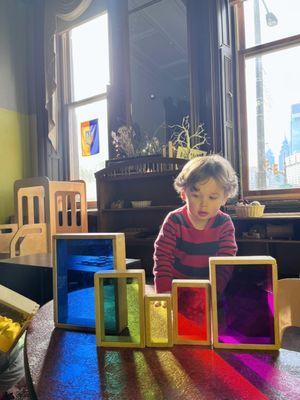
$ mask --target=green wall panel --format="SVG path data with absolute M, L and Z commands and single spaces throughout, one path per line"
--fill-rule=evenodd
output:
M 14 181 L 31 175 L 31 156 L 29 146 L 29 116 L 10 110 L 0 108 L 0 223 L 4 223 L 10 215 L 14 214 L 13 187 Z

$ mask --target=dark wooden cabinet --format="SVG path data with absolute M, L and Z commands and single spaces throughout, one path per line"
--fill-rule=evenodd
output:
M 236 231 L 236 238 L 238 246 L 238 255 L 270 255 L 277 260 L 279 276 L 280 278 L 293 277 L 299 277 L 300 273 L 300 213 L 265 213 L 262 217 L 256 218 L 239 218 L 232 216 Z
M 146 156 L 141 158 L 126 159 L 118 161 L 109 161 L 106 168 L 96 172 L 98 213 L 97 217 L 98 231 L 107 232 L 125 232 L 126 238 L 126 251 L 127 257 L 141 259 L 142 265 L 145 269 L 148 276 L 152 275 L 153 259 L 153 245 L 160 227 L 167 213 L 181 205 L 181 200 L 173 187 L 173 182 L 187 160 L 167 158 L 156 156 Z M 300 213 L 268 213 L 258 218 L 239 218 L 232 216 L 236 231 L 236 236 L 238 247 L 238 255 L 271 255 L 277 260 L 280 278 L 289 277 L 299 277 L 300 271 Z M 150 201 L 151 205 L 145 207 L 137 208 L 132 206 L 132 201 Z
M 109 162 L 106 168 L 96 173 L 98 216 L 98 230 L 104 232 L 125 232 L 126 238 L 126 251 L 127 257 L 141 259 L 147 274 L 151 276 L 153 263 L 152 259 L 153 253 L 153 244 L 163 220 L 168 213 L 182 204 L 181 200 L 173 187 L 173 182 L 187 160 L 167 158 L 157 156 L 147 156 L 137 158 Z M 141 202 L 145 201 L 152 202 L 144 207 L 142 203 L 133 206 L 131 202 Z

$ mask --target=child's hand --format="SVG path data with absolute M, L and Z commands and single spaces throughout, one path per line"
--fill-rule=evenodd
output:
M 167 302 L 165 301 L 155 301 L 155 304 L 154 302 L 155 307 L 159 307 L 163 306 L 161 307 L 165 308 L 167 307 Z

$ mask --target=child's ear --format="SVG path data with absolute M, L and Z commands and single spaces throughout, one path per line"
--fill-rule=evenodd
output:
M 183 189 L 180 193 L 180 198 L 181 196 L 182 201 L 186 201 L 186 195 L 184 190 Z

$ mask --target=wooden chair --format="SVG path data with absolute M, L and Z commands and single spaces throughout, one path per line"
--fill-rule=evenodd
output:
M 281 340 L 285 329 L 291 326 L 300 327 L 300 279 L 294 278 L 289 278 L 285 279 L 278 280 L 278 295 L 279 317 L 279 324 L 280 338 Z
M 88 228 L 87 223 L 87 213 L 86 190 L 84 181 L 51 181 L 46 177 L 40 177 L 36 178 L 29 178 L 16 181 L 14 187 L 14 196 L 17 219 L 17 224 L 10 224 L 0 225 L 0 254 L 12 257 L 19 255 L 24 255 L 51 252 L 52 246 L 51 236 L 56 233 L 76 233 L 87 232 Z

